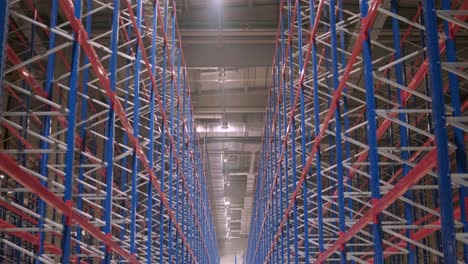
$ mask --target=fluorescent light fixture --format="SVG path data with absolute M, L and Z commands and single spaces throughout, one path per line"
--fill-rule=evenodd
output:
M 224 130 L 227 130 L 229 128 L 227 120 L 223 119 L 221 128 Z

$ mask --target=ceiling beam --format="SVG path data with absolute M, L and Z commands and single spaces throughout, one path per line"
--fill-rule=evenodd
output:
M 226 108 L 220 107 L 194 107 L 194 110 L 195 114 L 206 114 L 227 113 L 265 113 L 265 107 L 224 107 Z
M 239 137 L 233 136 L 229 137 L 229 136 L 224 137 L 220 136 L 215 136 L 217 137 L 203 137 L 203 140 L 205 140 L 207 144 L 210 143 L 218 143 L 233 142 L 252 143 L 256 143 L 260 144 L 263 137 L 259 136 L 245 136 Z
M 186 63 L 188 67 L 247 67 L 270 66 L 272 64 L 275 51 L 275 44 L 237 44 L 220 46 L 214 45 L 184 45 L 184 54 Z

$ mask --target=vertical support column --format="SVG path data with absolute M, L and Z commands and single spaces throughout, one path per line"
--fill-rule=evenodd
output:
M 85 164 L 85 156 L 82 154 L 80 154 L 79 159 L 78 177 L 79 181 L 78 188 L 77 209 L 81 211 L 83 208 L 83 198 L 81 195 L 84 191 L 84 187 L 82 183 L 84 180 L 85 167 L 81 165 Z M 82 86 L 82 93 L 84 96 L 88 96 L 88 85 L 90 74 L 89 75 L 90 67 L 83 69 Z M 80 149 L 83 153 L 86 149 L 86 122 L 82 122 L 79 128 L 79 137 L 82 139 Z M 81 121 L 88 120 L 88 101 L 82 97 L 81 102 Z M 92 15 L 88 14 L 86 17 L 86 31 L 88 35 L 91 35 L 92 23 Z M 77 233 L 76 237 L 78 241 L 82 241 L 83 235 L 81 227 L 77 227 Z M 92 10 L 92 0 L 87 0 L 87 14 Z M 76 249 L 76 253 L 77 255 L 81 254 L 81 245 L 77 242 Z M 89 59 L 86 55 L 83 62 L 85 66 L 89 63 Z M 78 261 L 80 261 L 80 257 L 78 255 Z M 50 32 L 51 35 L 56 33 Z
M 283 180 L 283 162 L 281 156 L 283 152 L 282 135 L 283 127 L 283 119 L 281 113 L 281 107 L 282 103 L 281 94 L 282 92 L 281 87 L 281 60 L 282 54 L 280 49 L 277 49 L 276 66 L 276 78 L 277 80 L 276 85 L 278 106 L 277 113 L 277 128 L 278 140 L 277 138 L 279 148 L 278 153 L 279 155 L 274 159 L 278 161 L 278 169 L 279 193 L 279 202 L 278 221 L 278 226 L 281 221 L 281 214 L 284 209 L 284 196 L 283 187 L 284 189 Z M 284 229 L 282 229 L 280 236 L 280 251 L 281 249 L 280 258 L 280 263 L 284 263 Z M 280 158 L 280 160 L 277 159 Z
M 164 193 L 165 185 L 165 162 L 166 128 L 165 122 L 162 122 L 161 129 L 161 147 L 160 151 L 161 155 L 161 172 L 160 177 L 161 189 Z M 167 42 L 165 37 L 164 39 L 163 54 L 162 77 L 162 109 L 159 111 L 166 113 L 166 89 L 167 55 Z M 160 252 L 159 259 L 159 263 L 163 263 L 164 257 L 164 224 L 163 224 L 165 220 L 164 215 L 164 206 L 162 202 L 160 204 L 160 226 L 159 231 L 160 243 L 159 247 Z M 164 0 L 164 14 L 163 18 L 164 22 L 163 26 L 164 32 L 167 32 L 167 16 L 168 0 Z
M 281 178 L 278 178 L 279 171 L 278 156 L 278 137 L 277 133 L 278 121 L 273 127 L 272 132 L 273 133 L 272 138 L 272 157 L 274 169 L 273 173 L 276 178 L 275 185 L 280 186 L 277 181 L 279 180 L 281 183 Z M 279 187 L 273 189 L 275 193 L 274 195 L 273 208 L 273 226 L 278 226 L 280 221 L 279 208 L 279 200 L 281 188 Z M 276 75 L 277 74 L 273 73 L 274 78 L 273 79 L 273 85 L 272 92 L 271 97 L 272 95 L 274 101 L 273 108 L 274 115 L 276 116 L 277 122 L 279 119 L 276 110 L 278 96 L 277 95 L 277 82 Z M 273 263 L 279 263 L 279 256 L 281 248 L 277 248 L 273 255 L 274 259 Z M 282 233 L 281 231 L 280 237 L 276 239 L 281 239 Z
M 301 145 L 301 165 L 302 171 L 305 169 L 307 157 L 306 152 L 306 135 L 305 112 L 305 107 L 306 109 L 304 94 L 304 86 L 300 83 L 299 91 L 300 95 L 300 105 Z M 307 174 L 306 179 L 302 182 L 303 213 L 303 222 L 304 220 L 303 233 L 305 263 L 309 263 L 309 240 L 308 236 L 309 232 L 308 223 L 308 206 L 307 183 Z M 297 9 L 298 39 L 298 67 L 301 72 L 307 70 L 303 68 L 303 50 L 302 21 L 302 16 L 301 1 L 298 1 L 297 5 Z
M 465 174 L 468 172 L 467 163 L 467 155 L 465 151 L 466 144 L 464 139 L 465 133 L 461 129 L 454 127 L 454 142 L 457 148 L 455 153 L 456 161 L 456 173 Z M 463 116 L 461 109 L 460 86 L 458 77 L 454 73 L 448 72 L 449 83 L 449 87 L 451 104 L 453 108 L 453 117 L 459 117 Z M 448 21 L 444 21 L 444 30 L 446 37 L 446 56 L 448 64 L 457 62 L 456 45 L 454 36 L 450 30 L 450 24 Z M 468 191 L 468 186 L 461 186 L 459 191 L 460 199 L 460 219 L 463 225 L 463 232 L 468 233 L 467 205 Z M 443 11 L 444 10 L 451 10 L 452 6 L 452 0 L 441 1 Z M 464 262 L 468 264 L 468 245 L 463 243 L 463 250 Z
M 287 111 L 287 95 L 285 74 L 286 62 L 285 36 L 284 15 L 284 7 L 280 12 L 280 19 L 281 49 L 281 73 L 282 82 L 281 80 L 282 94 L 282 103 L 283 101 L 282 117 L 278 118 L 283 118 L 284 130 L 284 137 L 287 137 Z M 287 144 L 284 144 L 283 154 L 284 166 L 284 174 L 285 202 L 286 207 L 289 200 L 289 196 L 288 169 L 288 148 Z M 290 238 L 289 215 L 286 220 L 286 244 L 287 252 L 286 250 L 287 259 L 287 263 L 290 263 L 291 259 L 290 260 L 291 254 Z
M 266 216 L 265 225 L 266 225 L 265 230 L 265 235 L 263 236 L 264 244 L 264 248 L 262 256 L 267 254 L 269 240 L 270 242 L 272 238 L 271 233 L 270 211 L 272 209 L 268 207 L 267 204 L 269 193 L 268 191 L 263 191 L 262 189 L 262 193 L 264 197 L 264 208 Z M 268 190 L 270 186 L 270 170 L 271 166 L 269 158 L 269 151 L 270 151 L 269 147 L 268 140 L 265 140 L 264 143 L 264 148 L 263 148 L 265 152 L 264 157 L 264 163 L 263 165 L 265 169 L 264 174 L 266 190 Z M 271 114 L 269 110 L 266 116 L 266 127 L 270 127 Z M 265 138 L 268 139 L 270 134 L 269 129 L 265 129 Z M 271 105 L 271 97 L 268 97 L 269 101 L 268 100 L 267 104 L 268 109 Z
M 372 204 L 376 204 L 380 199 L 380 174 L 378 162 L 379 162 L 377 148 L 377 129 L 375 109 L 375 100 L 373 76 L 372 65 L 371 44 L 368 30 L 365 34 L 366 38 L 363 43 L 362 52 L 364 67 L 364 80 L 366 91 L 366 101 L 367 105 L 366 110 L 367 122 L 367 135 L 369 150 L 369 154 L 368 158 L 370 163 L 369 168 L 370 180 L 369 185 L 371 193 Z M 381 225 L 381 217 L 379 213 L 373 219 L 372 228 L 374 257 L 374 263 L 379 264 L 384 263 L 383 254 L 382 232 Z M 368 0 L 361 0 L 361 21 L 365 21 L 368 14 Z
M 73 187 L 74 159 L 74 152 L 76 117 L 76 113 L 77 97 L 79 76 L 80 54 L 81 50 L 77 35 L 75 32 L 72 48 L 72 53 L 71 70 L 69 84 L 70 88 L 68 98 L 68 130 L 66 136 L 66 143 L 67 147 L 65 159 L 65 181 L 64 186 L 65 188 L 63 200 L 70 208 L 73 207 L 72 197 Z M 66 216 L 63 216 L 63 226 L 61 246 L 62 252 L 62 256 L 61 263 L 65 264 L 70 262 L 71 246 L 71 235 L 72 223 L 70 218 Z M 74 4 L 74 15 L 76 19 L 81 19 L 82 5 L 82 0 L 76 0 Z
M 338 216 L 339 236 L 342 236 L 346 230 L 345 221 L 345 212 L 344 189 L 343 164 L 342 142 L 341 127 L 341 123 L 340 104 L 338 101 L 335 113 L 335 132 L 336 164 L 337 182 L 338 204 Z M 336 5 L 335 0 L 330 0 L 329 3 L 330 27 L 331 52 L 332 68 L 332 82 L 334 92 L 338 87 L 339 83 L 338 64 L 339 59 L 338 55 L 337 44 L 336 21 L 336 17 L 335 13 L 336 9 Z M 340 250 L 340 260 L 342 264 L 346 263 L 346 246 L 344 243 Z
M 323 215 L 323 201 L 322 197 L 323 185 L 323 181 L 321 169 L 321 158 L 320 145 L 317 150 L 315 155 L 316 161 L 316 181 L 317 189 L 316 187 L 317 197 L 317 207 L 318 243 L 318 249 L 319 253 L 324 252 L 324 238 Z M 321 128 L 320 127 L 320 106 L 319 97 L 318 70 L 317 51 L 315 38 L 314 36 L 310 44 L 312 45 L 311 49 L 312 57 L 312 68 L 313 90 L 314 119 L 315 138 L 319 137 Z M 315 25 L 316 21 L 315 10 L 314 1 L 310 1 L 310 10 L 311 8 L 310 17 L 310 28 L 312 29 L 319 25 Z
M 265 138 L 267 139 L 265 144 L 265 148 L 266 156 L 265 154 L 266 162 L 266 182 L 267 190 L 270 190 L 273 185 L 273 174 L 272 169 L 273 165 L 272 152 L 272 145 L 270 140 L 269 140 L 272 136 L 272 129 L 265 129 Z M 274 239 L 273 222 L 273 215 L 274 213 L 273 206 L 269 204 L 269 200 L 270 194 L 273 195 L 275 194 L 265 191 L 265 205 L 267 212 L 267 227 L 266 231 L 267 231 L 265 238 L 267 240 L 265 254 L 268 254 L 269 247 Z M 267 103 L 268 107 L 267 120 L 267 128 L 271 128 L 273 124 L 273 112 L 271 110 L 273 103 L 273 96 L 269 96 L 269 102 Z
M 44 87 L 45 91 L 51 100 L 53 79 L 54 77 L 56 54 L 53 52 L 47 56 L 47 64 L 46 77 Z M 44 220 L 46 212 L 46 203 L 41 199 L 39 199 L 37 212 L 39 216 L 37 228 L 42 229 L 44 226 Z M 58 0 L 51 0 L 50 21 L 49 25 L 51 28 L 55 28 L 57 23 L 58 7 Z M 46 150 L 41 156 L 40 168 L 39 171 L 41 175 L 47 178 L 48 176 L 48 166 L 49 154 Z M 42 131 L 41 136 L 48 138 L 50 134 L 52 124 L 50 115 L 46 115 L 42 119 L 44 129 Z M 44 232 L 38 232 L 38 243 L 36 255 L 39 258 L 44 252 L 44 244 L 45 236 Z M 49 37 L 49 43 L 48 48 L 49 50 L 55 47 L 55 32 L 51 30 Z M 49 148 L 49 143 L 45 140 L 41 142 L 41 149 L 45 150 Z M 46 179 L 40 181 L 45 188 L 48 184 Z M 50 111 L 51 107 L 47 105 L 44 111 Z M 39 264 L 39 259 L 35 259 L 35 264 Z M 0 13 L 4 11 L 3 7 L 0 7 Z M 0 23 L 0 25 L 5 25 L 7 28 L 7 20 L 4 24 Z M 3 81 L 3 72 L 0 77 Z M 0 104 L 0 111 L 2 109 L 1 102 Z M 8 1 L 4 1 L 1 3 L 8 3 Z M 0 62 L 4 62 L 3 57 Z M 8 8 L 8 4 L 4 7 Z M 0 91 L 0 98 L 2 98 Z M 0 89 L 4 89 L 1 86 Z M 3 64 L 1 69 L 3 69 Z M 7 12 L 6 8 L 5 12 Z
M 297 180 L 296 151 L 296 122 L 294 118 L 292 118 L 291 123 L 291 127 L 290 131 L 291 135 L 291 160 L 292 182 L 292 188 L 296 189 Z M 295 92 L 294 85 L 294 73 L 293 50 L 293 45 L 289 41 L 293 42 L 289 36 L 288 41 L 289 53 L 288 51 L 289 59 L 289 95 L 291 111 L 294 107 Z M 294 263 L 299 263 L 299 255 L 298 232 L 298 212 L 297 197 L 294 201 L 293 211 L 294 245 Z M 288 0 L 288 35 L 292 34 L 294 27 L 294 18 L 291 17 L 295 15 L 291 9 L 292 8 L 290 0 Z M 298 5 L 300 1 L 296 0 L 295 8 L 299 9 Z
M 400 60 L 402 56 L 399 21 L 394 17 L 392 17 L 393 46 L 395 50 L 395 60 Z M 403 125 L 399 125 L 400 145 L 403 149 L 409 147 L 408 134 L 408 129 Z M 402 63 L 395 64 L 395 74 L 396 80 L 399 85 L 405 85 L 404 80 L 404 69 Z M 406 224 L 409 226 L 413 224 L 413 213 L 412 206 L 406 202 L 404 206 L 405 210 L 405 214 Z M 406 247 L 408 251 L 407 259 L 409 264 L 413 264 L 416 263 L 416 256 L 414 248 L 410 242 L 408 242 Z M 391 5 L 391 11 L 396 14 L 398 13 L 398 0 L 392 0 Z M 401 93 L 401 89 L 397 89 L 397 98 L 400 109 L 403 109 L 403 105 Z M 401 157 L 404 161 L 408 161 L 410 152 L 402 150 Z M 407 115 L 404 113 L 399 113 L 398 117 L 401 122 L 407 123 Z M 403 175 L 406 175 L 410 171 L 410 167 L 405 162 L 403 165 Z M 406 192 L 405 197 L 412 201 L 413 199 L 413 194 L 411 190 Z M 412 233 L 411 229 L 407 229 L 406 235 L 409 239 Z
M 344 123 L 344 130 L 343 130 L 345 137 L 349 137 L 349 133 L 347 132 L 350 126 L 349 123 L 349 119 L 348 96 L 348 89 L 346 86 L 343 90 L 344 95 L 342 99 L 343 103 Z M 340 70 L 344 70 L 346 63 L 346 45 L 345 34 L 344 30 L 340 30 L 339 34 L 340 38 L 340 42 L 341 54 L 340 58 L 341 64 Z M 338 0 L 338 23 L 344 28 L 346 21 L 345 23 L 343 16 L 343 0 Z M 350 176 L 350 171 L 349 169 L 344 172 L 343 178 L 347 177 L 346 182 L 348 187 L 343 190 L 345 191 L 352 192 L 352 180 Z M 345 147 L 345 161 L 349 162 L 351 155 L 351 147 L 349 141 L 346 140 L 344 143 Z M 349 219 L 353 219 L 353 198 L 348 198 L 346 202 L 349 211 L 347 216 Z M 347 248 L 347 252 L 353 252 L 353 246 Z M 352 259 L 349 263 L 353 264 L 356 262 Z M 352 245 L 353 240 L 349 241 Z
M 432 106 L 432 110 L 434 125 L 434 129 L 437 151 L 437 163 L 439 194 L 441 209 L 441 222 L 442 246 L 444 257 L 444 262 L 449 263 L 457 263 L 457 252 L 455 234 L 454 214 L 452 199 L 451 179 L 449 166 L 448 137 L 446 122 L 443 87 L 441 71 L 441 62 L 439 52 L 438 33 L 437 20 L 435 8 L 435 0 L 424 0 L 423 4 L 424 24 L 426 28 L 426 36 L 427 52 L 429 64 L 429 79 L 431 90 Z
M 124 168 L 121 173 L 120 182 L 121 180 L 120 187 L 120 191 L 125 192 L 127 191 L 127 186 L 128 176 L 127 178 L 128 173 L 126 169 L 128 168 L 128 159 L 126 155 L 122 160 L 121 165 Z M 126 81 L 124 82 L 125 90 L 125 95 L 123 109 L 128 109 L 130 91 L 131 75 L 131 69 L 129 66 L 126 71 Z M 123 241 L 126 234 L 125 233 L 126 229 L 125 227 L 125 223 L 121 223 L 121 231 L 119 236 L 121 241 Z M 126 218 L 128 214 L 127 210 L 123 209 L 119 211 L 122 217 L 122 218 Z M 124 132 L 123 139 L 123 144 L 126 145 L 128 144 L 128 135 Z M 127 34 L 131 34 L 131 28 L 129 25 L 127 28 Z M 130 46 L 129 46 L 126 53 L 129 54 L 131 51 Z M 130 60 L 127 60 L 127 63 L 130 64 Z M 120 261 L 123 261 L 123 258 L 120 258 Z
M 6 49 L 8 34 L 9 7 L 9 1 L 1 1 L 0 4 L 0 99 L 0 112 L 3 112 L 3 92 L 4 90 L 3 85 L 4 71 L 6 59 Z
M 169 181 L 169 188 L 168 192 L 169 200 L 169 206 L 172 210 L 173 204 L 173 187 L 174 169 L 173 171 L 174 163 L 174 145 L 170 143 L 169 150 L 169 175 L 168 173 Z M 174 90 L 175 80 L 174 71 L 172 71 L 171 74 L 170 100 L 170 109 L 169 130 L 171 135 L 174 135 Z M 175 35 L 176 30 L 175 25 L 175 16 L 176 12 L 174 8 L 172 8 L 170 17 L 171 21 L 171 66 L 174 67 L 175 63 L 176 42 Z M 172 221 L 169 217 L 168 230 L 167 228 L 168 238 L 168 262 L 172 263 L 173 254 L 172 237 Z M 164 18 L 168 20 L 168 17 Z
M 181 88 L 180 90 L 181 82 L 181 47 L 179 42 L 177 57 L 178 55 L 177 76 L 177 113 L 176 122 L 177 126 L 176 137 L 176 150 L 179 157 L 182 157 L 182 163 L 185 158 L 184 156 L 181 156 L 180 146 L 180 142 L 181 138 L 183 143 L 183 138 L 181 134 L 181 130 L 180 129 L 183 124 L 183 120 L 180 117 L 180 106 L 181 106 L 180 102 L 181 96 L 180 97 Z M 181 196 L 183 200 L 183 196 L 184 192 L 181 190 L 179 195 L 179 190 L 180 186 L 179 181 L 179 177 L 176 178 L 176 206 L 175 210 L 177 222 L 181 223 L 180 222 L 180 213 L 179 208 L 180 198 Z M 178 233 L 176 233 L 176 246 L 175 244 L 176 251 L 176 256 L 175 263 L 178 264 L 180 260 L 179 253 L 179 240 Z M 180 174 L 180 164 L 179 162 L 177 171 L 178 177 Z
M 184 123 L 184 128 L 182 132 L 182 171 L 185 175 L 186 169 L 186 150 L 187 140 L 186 138 L 188 129 L 186 129 L 186 123 Z M 182 195 L 182 204 L 181 208 L 182 216 L 182 229 L 184 232 L 184 234 L 187 234 L 187 239 L 189 235 L 187 231 L 186 216 L 186 200 L 184 195 Z M 183 102 L 182 109 L 182 115 L 184 119 L 186 116 L 186 99 L 187 90 L 186 83 L 187 85 L 186 75 L 184 74 L 183 88 L 182 97 Z M 183 248 L 182 257 L 181 262 L 184 263 L 186 262 L 186 254 L 187 250 Z M 186 244 L 189 241 L 187 240 L 186 240 Z
M 130 254 L 136 254 L 136 235 L 137 231 L 136 218 L 136 213 L 138 205 L 138 199 L 137 182 L 139 167 L 138 154 L 134 148 L 132 156 L 132 165 L 131 188 L 131 194 L 130 231 Z M 141 50 L 139 46 L 139 42 L 136 40 L 135 55 L 134 75 L 134 79 L 133 108 L 133 135 L 138 143 L 139 127 L 139 120 L 140 98 L 140 80 L 141 54 Z M 142 17 L 143 8 L 141 0 L 137 0 L 136 5 L 136 16 L 137 28 L 134 30 L 141 33 Z
M 103 230 L 106 235 L 110 237 L 112 236 L 112 196 L 113 192 L 114 160 L 114 147 L 115 125 L 115 115 L 112 103 L 109 101 L 110 105 L 106 129 L 106 133 L 107 139 L 105 147 L 105 152 L 104 154 L 107 165 L 106 172 L 106 192 L 104 204 L 104 226 Z M 119 38 L 119 22 L 120 0 L 114 0 L 113 3 L 112 26 L 110 45 L 112 51 L 109 70 L 110 74 L 110 85 L 112 92 L 116 92 L 117 78 L 117 69 L 118 59 L 117 55 Z M 106 247 L 104 258 L 104 264 L 110 264 L 112 256 L 110 248 Z
M 146 214 L 147 220 L 147 235 L 146 264 L 152 264 L 152 253 L 153 237 L 152 239 L 153 231 L 153 185 L 151 181 L 148 181 L 147 192 L 148 197 L 147 204 L 147 210 Z M 148 137 L 149 141 L 148 152 L 148 159 L 150 168 L 153 169 L 154 165 L 154 141 L 155 117 L 155 94 L 156 86 L 155 88 L 151 82 L 149 89 L 150 89 L 150 111 L 149 116 L 150 120 L 149 127 L 149 133 Z M 158 18 L 157 5 L 157 1 L 153 3 L 152 13 L 153 17 L 152 24 L 152 35 L 151 56 L 150 60 L 151 64 L 151 73 L 154 77 L 156 75 L 157 57 L 156 53 L 157 47 L 157 24 Z

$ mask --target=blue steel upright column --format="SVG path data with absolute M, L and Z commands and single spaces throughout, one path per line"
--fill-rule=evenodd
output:
M 0 98 L 3 98 L 4 89 L 3 84 L 3 80 L 5 64 L 6 61 L 5 56 L 6 47 L 7 43 L 8 31 L 8 22 L 9 6 L 9 2 L 7 1 L 1 1 L 0 6 Z M 0 100 L 0 109 L 3 109 L 3 100 Z
M 65 181 L 64 186 L 65 188 L 63 200 L 70 208 L 73 207 L 72 195 L 73 191 L 74 164 L 75 150 L 74 151 L 75 140 L 76 110 L 79 77 L 80 55 L 81 50 L 80 45 L 76 39 L 78 35 L 74 33 L 75 40 L 73 41 L 72 52 L 71 70 L 69 84 L 70 88 L 68 98 L 68 129 L 66 139 L 67 147 L 67 151 L 65 159 L 65 164 L 66 168 L 65 175 Z M 63 227 L 61 244 L 62 254 L 61 263 L 66 264 L 70 262 L 71 248 L 71 236 L 72 222 L 69 217 L 63 216 Z M 75 0 L 75 12 L 74 14 L 77 19 L 81 18 L 82 0 Z
M 148 197 L 147 204 L 147 210 L 146 215 L 148 223 L 146 250 L 146 263 L 148 264 L 152 263 L 152 255 L 153 237 L 152 239 L 153 231 L 153 184 L 148 180 L 147 187 L 147 193 Z M 151 83 L 150 90 L 150 112 L 149 117 L 150 119 L 148 135 L 149 140 L 148 153 L 148 157 L 150 168 L 153 168 L 154 164 L 154 151 L 155 117 L 155 88 Z M 156 74 L 156 66 L 157 60 L 156 56 L 157 40 L 157 21 L 158 19 L 157 4 L 153 2 L 152 15 L 153 13 L 152 28 L 152 35 L 151 58 L 151 73 L 154 77 Z
M 455 127 L 453 132 L 454 134 L 454 142 L 457 148 L 456 151 L 456 173 L 465 174 L 468 172 L 467 162 L 468 164 L 467 154 L 465 150 L 466 144 L 464 138 L 465 134 L 463 130 Z M 454 109 L 452 114 L 455 118 L 464 116 L 463 115 L 460 96 L 461 92 L 460 82 L 456 74 L 449 72 L 448 74 L 451 105 Z M 457 50 L 455 38 L 451 31 L 451 25 L 448 21 L 444 21 L 444 30 L 446 37 L 446 54 L 447 62 L 452 63 L 457 62 Z M 463 225 L 463 231 L 468 234 L 468 228 L 467 209 L 468 203 L 468 186 L 461 186 L 459 191 L 460 199 L 460 208 L 461 214 L 460 219 Z M 441 1 L 441 6 L 443 10 L 451 11 L 453 1 L 449 0 Z M 468 244 L 463 243 L 463 254 L 465 263 L 468 263 Z
M 300 106 L 300 118 L 301 140 L 301 167 L 303 171 L 306 166 L 307 157 L 306 138 L 306 114 L 305 116 L 306 106 L 304 92 L 305 87 L 300 82 L 299 86 Z M 305 263 L 309 263 L 309 228 L 308 209 L 308 205 L 307 180 L 302 182 L 303 186 L 302 188 L 303 212 L 303 231 L 304 251 Z M 302 27 L 302 13 L 301 4 L 298 0 L 297 14 L 298 32 L 298 50 L 302 51 L 303 47 L 302 42 L 303 42 Z M 306 68 L 303 61 L 303 53 L 299 51 L 298 56 L 298 63 L 300 71 L 305 75 Z
M 52 93 L 52 86 L 55 67 L 55 62 L 56 58 L 55 53 L 50 53 L 47 58 L 47 66 L 46 77 L 44 86 L 46 92 L 49 96 L 50 100 Z M 51 28 L 55 28 L 57 23 L 58 9 L 58 0 L 53 0 L 51 4 L 50 17 L 50 21 L 49 25 Z M 37 227 L 42 229 L 44 226 L 44 217 L 46 213 L 46 203 L 41 199 L 39 199 L 37 212 L 40 216 Z M 47 152 L 41 155 L 40 170 L 39 169 L 40 174 L 47 178 L 48 174 L 48 166 L 49 154 Z M 49 137 L 51 128 L 51 115 L 45 115 L 42 120 L 44 128 L 41 134 L 44 138 Z M 38 244 L 36 253 L 39 258 L 44 252 L 44 244 L 45 236 L 44 232 L 40 232 L 39 235 Z M 51 31 L 49 38 L 49 44 L 48 48 L 51 49 L 55 47 L 55 32 Z M 44 140 L 41 143 L 41 149 L 49 149 L 49 143 Z M 46 180 L 42 180 L 41 184 L 47 187 L 48 184 Z M 46 105 L 45 111 L 50 111 L 51 107 Z M 40 260 L 36 259 L 34 264 L 39 264 Z M 9 1 L 4 1 L 1 3 L 5 3 Z M 0 9 L 4 10 L 1 6 Z M 5 21 L 5 27 L 7 24 Z M 0 93 L 0 98 L 2 98 Z
M 338 201 L 338 216 L 339 236 L 343 235 L 346 230 L 345 215 L 344 186 L 343 163 L 342 140 L 341 121 L 340 104 L 338 101 L 335 113 L 335 131 L 336 165 Z M 333 92 L 337 89 L 339 84 L 338 63 L 339 60 L 337 44 L 336 19 L 336 5 L 335 0 L 330 0 L 329 3 L 330 29 L 332 72 L 333 76 L 332 80 L 333 88 Z M 343 245 L 340 251 L 340 260 L 342 264 L 347 263 L 346 254 L 346 245 Z
M 136 254 L 136 236 L 138 232 L 136 222 L 136 217 L 138 204 L 138 200 L 137 181 L 139 169 L 139 162 L 136 150 L 134 148 L 132 156 L 132 160 L 131 189 L 131 199 L 130 222 L 130 254 Z M 133 97 L 133 109 L 134 107 L 133 116 L 133 136 L 137 138 L 138 143 L 139 128 L 140 108 L 140 82 L 141 52 L 138 41 L 136 42 L 135 53 L 134 72 L 133 91 L 134 89 Z M 137 28 L 134 30 L 141 32 L 142 20 L 142 16 L 143 8 L 141 0 L 136 0 Z
M 366 91 L 366 101 L 367 105 L 366 109 L 367 121 L 367 137 L 369 148 L 369 169 L 370 179 L 369 186 L 371 193 L 371 202 L 374 206 L 378 202 L 381 197 L 380 190 L 380 177 L 379 162 L 377 150 L 377 128 L 375 110 L 376 106 L 375 101 L 371 49 L 370 32 L 365 32 L 366 36 L 366 39 L 363 43 L 362 51 L 364 66 L 364 79 Z M 373 217 L 372 222 L 373 247 L 374 251 L 374 263 L 379 264 L 384 263 L 383 252 L 382 232 L 381 221 L 381 217 L 379 214 Z M 362 19 L 367 18 L 369 6 L 367 0 L 361 0 L 361 13 Z
M 113 180 L 114 172 L 113 168 L 114 160 L 114 146 L 115 124 L 115 113 L 112 105 L 110 105 L 106 130 L 107 141 L 105 147 L 105 159 L 107 164 L 106 173 L 106 193 L 104 210 L 104 219 L 105 225 L 103 229 L 104 233 L 110 236 L 112 235 L 112 208 Z M 119 37 L 119 24 L 120 0 L 113 0 L 112 30 L 110 44 L 112 51 L 109 70 L 110 74 L 110 82 L 112 91 L 115 92 L 117 80 L 117 52 Z M 111 261 L 111 251 L 106 247 L 104 262 L 105 264 L 109 264 Z
M 399 21 L 394 17 L 392 17 L 393 48 L 395 49 L 395 60 L 400 60 L 403 55 L 402 53 Z M 408 136 L 408 129 L 404 125 L 400 125 L 399 128 L 400 144 L 403 149 L 409 147 Z M 398 63 L 395 67 L 396 82 L 400 85 L 404 85 L 404 69 L 402 63 Z M 411 205 L 406 202 L 404 207 L 405 217 L 408 226 L 413 224 L 413 210 Z M 416 260 L 416 254 L 413 246 L 408 241 L 407 246 L 408 254 L 407 259 L 409 264 L 414 264 Z M 391 11 L 396 14 L 398 13 L 398 0 L 391 0 Z M 401 89 L 397 89 L 397 99 L 401 109 L 403 109 L 402 93 Z M 407 123 L 407 115 L 404 113 L 399 113 L 398 117 L 401 122 Z M 401 155 L 404 162 L 409 160 L 409 151 L 402 151 Z M 403 164 L 403 175 L 406 175 L 410 171 L 410 167 L 406 164 Z M 405 195 L 411 202 L 413 199 L 413 195 L 410 189 Z M 410 238 L 412 233 L 409 228 L 406 232 L 406 236 Z
M 455 235 L 454 212 L 453 208 L 448 146 L 448 134 L 446 124 L 446 120 L 444 96 L 441 68 L 441 61 L 439 53 L 439 42 L 435 0 L 423 0 L 424 24 L 426 28 L 426 35 L 427 53 L 429 64 L 429 79 L 431 91 L 432 103 L 432 113 L 433 117 L 435 138 L 437 149 L 437 164 L 440 205 L 441 205 L 441 222 L 442 246 L 445 263 L 457 263 L 457 252 Z

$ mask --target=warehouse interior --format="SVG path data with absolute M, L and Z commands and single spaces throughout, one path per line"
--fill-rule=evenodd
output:
M 468 103 L 468 0 L 12 0 L 0 2 L 0 263 L 199 263 L 203 264 L 306 263 L 468 263 L 468 172 L 467 159 Z

